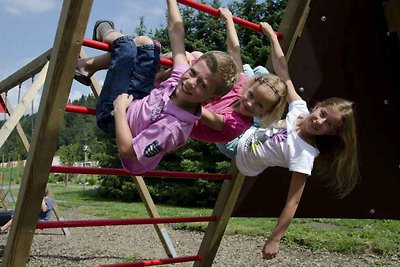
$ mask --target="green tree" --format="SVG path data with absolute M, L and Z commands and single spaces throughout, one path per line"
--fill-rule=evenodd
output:
M 144 22 L 144 18 L 142 15 L 139 19 L 139 24 L 135 29 L 136 34 L 140 36 L 141 35 L 146 35 L 147 31 L 147 27 L 146 27 Z
M 77 161 L 79 157 L 78 155 L 80 154 L 80 149 L 79 144 L 75 143 L 71 143 L 73 144 L 61 146 L 58 151 L 62 164 L 67 165 L 73 165 L 73 163 Z
M 220 183 L 198 180 L 166 180 L 153 179 L 146 181 L 155 200 L 159 202 L 188 206 L 199 205 L 212 205 L 219 190 Z M 226 172 L 230 163 L 218 150 L 214 144 L 201 142 L 194 140 L 189 140 L 187 144 L 176 152 L 165 155 L 158 166 L 158 170 L 166 170 L 200 172 Z M 226 36 L 225 25 L 222 20 L 185 6 L 180 6 L 185 29 L 185 47 L 188 52 L 196 50 L 204 52 L 212 50 L 219 50 L 226 51 Z M 248 0 L 246 1 L 234 1 L 229 7 L 234 15 L 255 23 L 266 21 L 276 28 L 280 22 L 286 2 L 269 0 L 265 1 Z M 265 65 L 270 48 L 266 38 L 252 30 L 237 26 L 238 35 L 241 45 L 242 61 L 253 66 L 260 65 Z M 118 184 L 114 180 L 102 183 L 104 195 L 112 195 L 117 198 L 126 200 L 123 187 L 132 189 L 131 179 L 121 177 Z M 150 35 L 162 43 L 163 52 L 170 51 L 167 28 L 160 28 L 155 31 L 154 35 Z M 219 0 L 201 1 L 216 8 L 222 5 Z M 148 34 L 141 23 L 137 32 Z

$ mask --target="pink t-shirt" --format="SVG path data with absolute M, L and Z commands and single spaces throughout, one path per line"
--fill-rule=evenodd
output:
M 218 131 L 209 127 L 200 120 L 196 122 L 190 135 L 190 137 L 204 142 L 225 143 L 230 141 L 237 137 L 250 127 L 252 124 L 252 118 L 239 114 L 231 107 L 233 103 L 240 99 L 239 92 L 244 83 L 248 78 L 243 72 L 240 76 L 238 81 L 232 89 L 225 95 L 219 99 L 202 106 L 212 112 L 223 115 L 223 131 Z
M 188 65 L 176 65 L 173 70 L 170 78 L 161 83 L 159 87 L 152 90 L 149 95 L 140 100 L 133 101 L 127 111 L 127 121 L 133 137 L 132 141 L 132 145 L 137 157 L 135 158 L 121 158 L 122 164 L 128 171 L 139 174 L 155 168 L 162 158 L 165 153 L 170 152 L 185 144 L 187 140 L 195 122 L 200 118 L 200 107 L 198 113 L 194 115 L 180 108 L 173 103 L 170 98 L 176 87 L 183 73 L 188 69 Z

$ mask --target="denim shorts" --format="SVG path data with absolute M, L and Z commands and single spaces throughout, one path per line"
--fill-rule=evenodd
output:
M 126 36 L 118 37 L 111 45 L 111 61 L 109 70 L 107 72 L 100 96 L 96 106 L 96 111 L 97 125 L 110 136 L 115 137 L 115 126 L 113 114 L 113 103 L 117 96 L 123 93 L 131 95 L 136 99 L 140 99 L 148 95 L 153 88 L 156 72 L 159 68 L 160 54 L 160 46 L 148 45 L 136 46 L 132 36 Z
M 14 215 L 14 211 L 12 210 L 8 210 L 6 211 L 1 211 L 0 214 L 0 226 L 2 226 L 7 223 L 10 219 L 12 219 Z
M 239 142 L 240 136 L 236 138 L 227 143 L 216 143 L 216 145 L 222 154 L 231 159 L 235 159 L 234 158 L 236 154 L 237 148 Z
M 234 159 L 235 156 L 237 151 L 237 148 L 239 141 L 243 134 L 241 134 L 241 135 L 230 141 L 226 143 L 216 143 L 217 148 L 219 149 L 222 154 L 231 159 Z M 258 128 L 260 127 L 260 119 L 257 117 L 253 117 L 253 121 L 252 125 Z

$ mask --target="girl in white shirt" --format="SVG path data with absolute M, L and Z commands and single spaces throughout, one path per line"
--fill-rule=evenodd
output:
M 314 161 L 317 173 L 326 179 L 328 185 L 338 196 L 342 197 L 350 193 L 359 180 L 357 144 L 355 121 L 352 102 L 341 98 L 330 98 L 317 104 L 310 114 L 307 108 L 306 102 L 298 95 L 289 76 L 287 63 L 275 33 L 268 23 L 262 22 L 261 27 L 263 32 L 270 40 L 273 63 L 277 76 L 281 78 L 287 86 L 287 93 L 286 100 L 289 105 L 289 111 L 284 121 L 280 121 L 279 126 L 264 129 L 252 127 L 245 132 L 238 143 L 235 159 L 238 169 L 247 176 L 255 176 L 263 172 L 267 167 L 278 166 L 287 168 L 292 172 L 292 176 L 285 206 L 274 229 L 265 243 L 262 251 L 264 259 L 273 259 L 279 251 L 280 241 L 289 226 L 299 204 L 307 179 L 313 169 Z

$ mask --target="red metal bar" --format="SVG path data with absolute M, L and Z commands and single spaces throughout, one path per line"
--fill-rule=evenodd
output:
M 0 98 L 0 113 L 8 113 L 7 108 L 6 110 L 6 106 L 3 101 L 1 97 Z
M 163 171 L 150 171 L 145 173 L 139 174 L 135 174 L 128 171 L 124 169 L 110 168 L 93 168 L 83 167 L 61 166 L 51 166 L 51 172 L 56 173 L 64 173 L 85 174 L 106 175 L 129 176 L 135 176 L 158 177 L 168 178 L 191 179 L 196 179 L 219 180 L 225 180 L 232 179 L 231 175 L 227 174 L 209 173 L 197 173 L 185 172 Z
M 160 259 L 152 260 L 147 260 L 129 263 L 110 264 L 102 265 L 95 265 L 92 267 L 136 267 L 151 266 L 169 264 L 186 262 L 195 261 L 201 261 L 203 256 L 197 255 L 193 256 L 187 256 L 171 258 Z
M 69 104 L 67 104 L 66 109 L 67 112 L 71 112 L 85 114 L 92 115 L 96 115 L 96 110 L 94 108 L 90 108 L 82 106 L 73 105 Z
M 84 46 L 100 50 L 107 51 L 111 51 L 111 48 L 109 44 L 105 43 L 90 39 L 84 38 L 82 44 Z
M 208 14 L 216 17 L 220 17 L 220 13 L 218 9 L 214 8 L 198 2 L 190 0 L 177 0 L 177 2 L 188 6 Z M 233 16 L 233 19 L 234 23 L 238 24 L 246 28 L 257 31 L 257 32 L 262 33 L 260 25 L 253 23 L 235 16 Z M 279 40 L 283 38 L 282 34 L 278 32 L 275 32 Z
M 95 40 L 89 39 L 84 38 L 82 44 L 84 46 L 88 47 L 105 51 L 110 51 L 111 49 L 109 44 L 101 42 Z M 160 58 L 160 64 L 164 66 L 173 66 L 173 64 L 172 60 L 164 58 Z
M 192 222 L 205 222 L 216 221 L 216 216 L 203 216 L 201 217 L 177 217 L 155 218 L 144 218 L 122 219 L 108 219 L 86 220 L 80 220 L 58 221 L 45 221 L 37 222 L 36 229 L 57 228 L 85 227 L 111 226 L 120 225 L 132 225 L 155 224 L 177 223 Z

